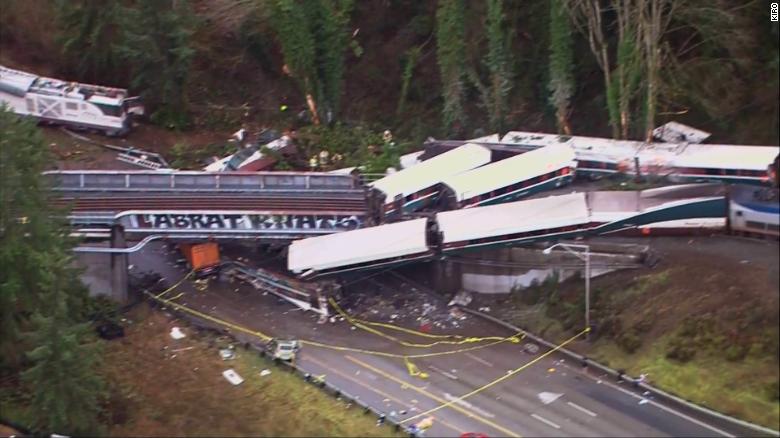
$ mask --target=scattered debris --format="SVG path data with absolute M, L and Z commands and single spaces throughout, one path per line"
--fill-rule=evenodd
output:
M 697 144 L 702 142 L 711 136 L 711 133 L 693 128 L 678 122 L 672 121 L 658 127 L 653 130 L 653 137 L 657 140 L 672 143 L 676 143 L 680 142 Z
M 561 393 L 542 392 L 538 394 L 538 396 L 539 400 L 544 404 L 549 404 L 553 402 L 562 396 L 564 395 Z
M 468 292 L 464 290 L 465 291 L 458 292 L 449 303 L 448 306 L 467 306 L 473 299 L 472 295 Z
M 170 332 L 170 336 L 174 339 L 176 340 L 181 339 L 186 337 L 186 336 L 181 330 L 179 327 L 172 327 Z
M 462 320 L 466 319 L 466 316 L 464 312 L 457 308 L 452 308 L 449 313 L 451 317 L 455 318 L 458 320 Z M 457 324 L 453 324 L 456 325 L 457 327 Z
M 260 372 L 260 376 L 263 377 L 271 374 L 271 371 L 267 369 L 265 369 Z
M 637 403 L 640 405 L 642 405 L 648 403 L 648 400 L 644 398 L 642 399 Z
M 491 308 L 487 306 L 483 306 L 485 307 L 480 307 L 478 310 L 481 312 L 490 312 L 491 310 Z
M 528 353 L 534 355 L 538 353 L 539 349 L 538 345 L 531 343 L 527 343 L 525 344 L 524 345 L 523 350 Z
M 231 384 L 236 385 L 240 385 L 244 380 L 241 376 L 236 373 L 233 369 L 225 370 L 222 374 Z
M 226 361 L 235 359 L 235 351 L 233 347 L 228 348 L 220 349 L 219 352 L 221 358 Z

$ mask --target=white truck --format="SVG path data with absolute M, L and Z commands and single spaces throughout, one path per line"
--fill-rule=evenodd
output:
M 16 114 L 32 117 L 42 122 L 74 127 L 79 129 L 97 131 L 110 136 L 124 135 L 130 130 L 132 115 L 144 115 L 144 108 L 138 97 L 129 97 L 127 90 L 123 89 L 84 84 L 39 76 L 29 73 L 0 66 L 0 104 L 5 104 Z

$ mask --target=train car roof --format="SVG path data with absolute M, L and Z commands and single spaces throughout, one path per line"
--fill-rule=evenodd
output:
M 780 148 L 776 146 L 755 146 L 700 144 L 691 144 L 682 149 L 673 160 L 676 167 L 732 169 L 766 170 L 780 154 Z
M 578 160 L 593 160 L 613 162 L 618 162 L 630 159 L 644 146 L 643 142 L 627 140 L 618 140 L 605 138 L 537 133 L 518 131 L 513 131 L 506 134 L 501 141 L 504 144 L 511 144 L 535 147 L 542 147 L 560 144 L 570 145 L 574 150 Z
M 6 68 L 0 64 L 0 92 L 5 92 L 20 97 L 24 97 L 32 85 L 37 80 L 37 76 L 28 73 Z
M 491 159 L 491 151 L 485 147 L 469 143 L 420 163 L 387 176 L 370 184 L 374 188 L 378 189 L 386 195 L 386 202 L 390 202 L 398 195 L 407 196 L 437 184 L 445 178 L 489 163 Z
M 413 220 L 320 236 L 293 241 L 289 247 L 288 258 L 288 270 L 298 273 L 309 270 L 320 271 L 328 269 L 423 253 L 429 251 L 426 242 L 426 227 L 427 219 L 422 218 Z
M 589 221 L 588 209 L 584 192 L 508 203 L 496 205 L 443 212 L 436 215 L 440 230 L 443 234 L 443 244 L 545 229 L 581 224 Z
M 569 164 L 573 167 L 576 166 L 574 150 L 567 145 L 555 145 L 537 149 L 518 155 L 478 168 L 445 178 L 442 182 L 452 189 L 458 201 L 508 186 L 515 182 L 525 180 L 558 169 L 562 166 Z

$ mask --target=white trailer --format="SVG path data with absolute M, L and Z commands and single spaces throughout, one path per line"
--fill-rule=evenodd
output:
M 64 125 L 86 130 L 98 131 L 110 136 L 124 135 L 130 130 L 132 115 L 143 115 L 144 109 L 138 97 L 129 97 L 127 90 L 123 89 L 69 82 L 40 76 L 0 66 L 0 102 L 6 105 L 16 114 L 32 117 L 42 122 Z

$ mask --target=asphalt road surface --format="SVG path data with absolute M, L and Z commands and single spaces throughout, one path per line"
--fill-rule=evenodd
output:
M 412 359 L 413 364 L 429 376 L 425 379 L 410 375 L 404 359 L 304 345 L 297 363 L 315 376 L 321 376 L 350 395 L 358 398 L 389 417 L 404 420 L 438 407 L 473 391 L 532 361 L 536 361 L 514 375 L 493 386 L 432 413 L 433 426 L 425 432 L 426 436 L 458 436 L 469 431 L 491 436 L 731 436 L 725 432 L 659 404 L 604 376 L 588 371 L 553 354 L 540 358 L 546 351 L 541 348 L 535 354 L 525 353 L 526 339 L 518 343 L 504 342 L 466 352 Z M 337 346 L 408 355 L 431 353 L 489 344 L 485 342 L 460 346 L 439 346 L 428 348 L 403 347 L 396 342 L 350 326 L 346 321 L 318 324 L 316 314 L 296 309 L 288 303 L 243 284 L 213 281 L 202 291 L 193 282 L 186 282 L 167 296 L 176 297 L 175 302 L 233 323 L 274 336 L 311 340 Z M 131 256 L 132 271 L 154 271 L 164 276 L 171 285 L 188 272 L 173 262 L 179 255 L 165 253 L 161 244 L 154 244 Z M 505 329 L 469 316 L 456 333 L 471 336 L 510 336 L 514 334 Z M 408 342 L 427 343 L 433 340 L 412 335 L 403 335 Z M 429 415 L 424 415 L 404 424 L 416 423 Z

